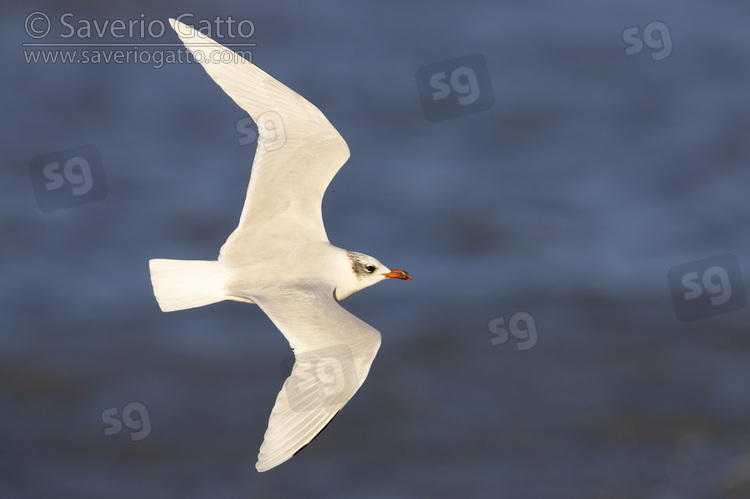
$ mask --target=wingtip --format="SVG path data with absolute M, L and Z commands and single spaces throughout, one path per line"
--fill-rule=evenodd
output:
M 203 35 L 191 26 L 187 25 L 180 21 L 174 18 L 168 18 L 169 22 L 172 28 L 178 35 L 183 41 L 187 38 L 200 37 Z
M 256 464 L 255 466 L 257 471 L 261 473 L 269 470 L 275 467 L 280 463 L 275 464 L 277 465 L 270 465 L 266 462 L 264 462 L 259 459 Z

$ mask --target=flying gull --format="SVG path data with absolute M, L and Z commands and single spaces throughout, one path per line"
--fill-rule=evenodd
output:
M 259 135 L 247 195 L 237 228 L 231 233 L 215 261 L 194 261 L 155 259 L 149 261 L 154 294 L 162 311 L 184 310 L 229 299 L 258 305 L 290 342 L 296 361 L 275 402 L 255 468 L 264 472 L 288 460 L 324 428 L 363 384 L 382 340 L 379 332 L 341 307 L 338 302 L 363 289 L 388 278 L 411 280 L 409 273 L 387 267 L 368 255 L 331 246 L 324 227 L 321 210 L 322 196 L 333 177 L 350 156 L 347 144 L 322 113 L 310 102 L 234 52 L 187 25 L 170 18 L 173 29 L 211 77 L 257 124 Z

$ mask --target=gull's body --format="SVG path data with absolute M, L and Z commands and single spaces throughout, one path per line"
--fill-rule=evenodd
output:
M 322 222 L 321 201 L 328 184 L 350 155 L 345 141 L 315 106 L 246 60 L 192 28 L 170 18 L 174 30 L 212 78 L 258 125 L 259 137 L 247 195 L 238 226 L 223 245 L 217 261 L 150 260 L 150 267 L 155 296 L 163 312 L 196 307 L 224 300 L 234 300 L 257 304 L 282 332 L 295 352 L 296 364 L 276 400 L 255 468 L 263 472 L 291 458 L 323 429 L 363 383 L 381 342 L 380 333 L 339 306 L 337 302 L 364 288 L 388 278 L 411 279 L 407 273 L 387 268 L 372 257 L 330 245 Z

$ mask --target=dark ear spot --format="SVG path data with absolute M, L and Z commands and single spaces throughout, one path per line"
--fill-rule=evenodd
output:
M 356 253 L 351 251 L 347 251 L 347 257 L 349 258 L 354 275 L 359 279 L 362 279 L 370 274 L 365 265 L 360 259 L 360 255 Z

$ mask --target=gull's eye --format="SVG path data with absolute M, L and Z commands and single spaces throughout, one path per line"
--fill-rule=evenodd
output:
M 374 265 L 370 264 L 365 267 L 368 272 L 370 273 L 374 272 L 376 267 Z

